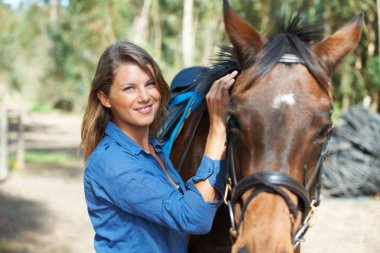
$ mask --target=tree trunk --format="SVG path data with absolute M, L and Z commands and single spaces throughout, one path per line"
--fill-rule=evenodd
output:
M 58 14 L 59 0 L 50 0 L 50 21 L 52 24 L 56 24 L 58 21 Z
M 5 106 L 0 106 L 0 181 L 5 180 L 8 176 L 9 172 L 8 167 L 8 121 L 7 110 Z
M 108 40 L 108 43 L 113 43 L 116 39 L 116 37 L 114 33 L 113 21 L 112 16 L 113 18 L 114 8 L 113 4 L 111 1 L 108 3 L 106 3 L 106 6 L 108 15 L 106 15 L 106 32 Z
M 193 29 L 192 25 L 193 21 L 193 0 L 184 0 L 183 22 L 182 41 L 182 47 L 183 63 L 185 67 L 193 65 L 192 64 L 193 49 L 194 43 L 194 38 L 192 29 Z
M 348 111 L 349 108 L 351 103 L 350 95 L 351 87 L 350 83 L 351 81 L 350 75 L 347 73 L 343 75 L 342 76 L 341 82 L 342 92 L 342 109 L 344 112 Z
M 377 13 L 378 29 L 378 36 L 380 36 L 380 0 L 375 1 L 377 2 Z M 378 54 L 379 62 L 378 60 L 379 73 L 380 75 L 380 38 L 378 38 Z
M 215 17 L 214 11 L 217 7 L 214 2 L 213 2 L 208 5 L 207 13 L 208 13 L 206 17 L 207 19 L 207 25 L 204 25 L 203 28 L 204 31 L 202 35 L 203 40 L 202 43 L 203 47 L 202 51 L 201 60 L 203 62 L 207 62 L 211 57 L 214 52 L 215 47 L 216 45 L 216 41 L 222 41 L 224 33 L 220 33 L 220 28 L 223 24 L 223 23 L 222 19 L 221 21 L 222 15 L 216 15 Z M 212 36 L 209 35 L 212 34 Z
M 133 25 L 132 30 L 133 42 L 137 44 L 138 45 L 140 45 L 145 46 L 142 44 L 146 44 L 146 40 L 148 32 L 147 32 L 149 17 L 148 15 L 152 0 L 144 0 L 144 1 L 140 15 L 135 20 Z
M 20 109 L 17 113 L 18 113 L 18 120 L 17 139 L 17 168 L 20 169 L 24 169 L 25 167 L 25 135 L 24 122 L 25 114 L 24 110 Z
M 376 111 L 380 112 L 380 107 L 379 103 L 380 91 L 376 91 L 378 92 L 374 92 L 373 99 L 373 107 L 375 110 Z M 378 30 L 378 36 L 380 36 L 380 0 L 377 0 L 377 12 Z M 378 59 L 379 75 L 380 73 L 380 38 L 378 38 Z
M 380 107 L 379 103 L 380 97 L 380 91 L 374 91 L 372 95 L 372 104 L 371 109 L 380 113 Z
M 153 24 L 155 37 L 154 40 L 154 56 L 158 58 L 159 59 L 161 58 L 162 38 L 162 31 L 160 21 L 160 7 L 158 3 L 158 1 L 154 1 L 152 5 L 152 10 Z

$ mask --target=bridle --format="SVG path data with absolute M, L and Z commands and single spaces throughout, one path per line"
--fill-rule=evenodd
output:
M 290 212 L 290 218 L 292 226 L 291 233 L 293 247 L 297 247 L 310 227 L 314 224 L 315 218 L 315 214 L 320 203 L 320 195 L 323 178 L 323 162 L 327 156 L 329 140 L 334 126 L 332 125 L 328 131 L 317 162 L 308 180 L 307 175 L 308 166 L 304 165 L 304 179 L 302 183 L 284 173 L 269 171 L 257 172 L 246 177 L 238 182 L 236 172 L 234 154 L 232 142 L 233 135 L 229 123 L 226 131 L 228 131 L 227 140 L 227 163 L 229 174 L 224 197 L 224 201 L 228 208 L 231 222 L 230 235 L 232 240 L 235 241 L 238 235 L 239 228 L 244 218 L 245 213 L 250 202 L 260 193 L 265 192 L 275 194 L 281 197 L 286 204 Z M 301 224 L 296 233 L 294 233 L 294 228 L 298 215 L 298 207 L 292 201 L 289 196 L 282 188 L 289 190 L 297 196 L 300 201 L 302 217 Z M 299 64 L 303 64 L 302 60 L 296 56 L 291 54 L 286 54 L 278 61 L 282 63 Z M 233 207 L 239 200 L 242 205 L 240 217 L 236 224 L 235 219 Z M 248 191 L 251 191 L 246 200 L 242 202 L 241 196 Z M 310 197 L 310 190 L 314 184 L 314 192 Z M 332 115 L 332 107 L 329 114 Z
M 227 163 L 229 174 L 229 178 L 226 184 L 226 189 L 224 197 L 224 202 L 228 207 L 231 223 L 230 234 L 232 239 L 235 240 L 238 234 L 238 230 L 240 225 L 243 220 L 247 206 L 259 193 L 266 192 L 278 195 L 284 200 L 290 211 L 290 217 L 293 227 L 298 216 L 298 207 L 292 201 L 286 192 L 281 187 L 285 188 L 294 193 L 299 199 L 301 203 L 302 219 L 301 225 L 296 234 L 292 236 L 292 242 L 295 248 L 301 242 L 308 229 L 313 225 L 315 212 L 320 203 L 320 194 L 323 176 L 323 162 L 326 158 L 330 136 L 330 132 L 326 140 L 323 145 L 322 150 L 315 167 L 308 181 L 305 180 L 303 184 L 282 172 L 258 172 L 244 178 L 238 182 L 236 175 L 233 146 L 230 139 L 228 140 Z M 243 205 L 238 223 L 236 225 L 233 211 L 233 207 L 241 198 L 243 194 L 252 190 Z M 315 179 L 314 193 L 311 197 L 309 193 Z M 307 168 L 305 165 L 304 169 L 306 173 Z

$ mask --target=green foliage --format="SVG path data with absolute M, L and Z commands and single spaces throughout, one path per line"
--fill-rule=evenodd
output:
M 117 40 L 128 40 L 134 42 L 139 34 L 143 40 L 139 44 L 145 48 L 157 59 L 168 81 L 183 67 L 182 52 L 182 31 L 183 1 L 171 0 L 151 0 L 146 19 L 141 15 L 145 1 L 137 0 L 100 0 L 58 1 L 59 5 L 55 8 L 51 0 L 39 1 L 25 1 L 16 10 L 0 2 L 0 82 L 4 82 L 8 89 L 19 92 L 28 100 L 37 101 L 43 105 L 47 104 L 53 107 L 62 107 L 67 110 L 84 111 L 88 89 L 101 53 L 111 43 Z M 267 34 L 276 24 L 273 20 L 284 13 L 289 14 L 298 10 L 304 11 L 306 20 L 317 21 L 323 25 L 327 35 L 332 33 L 347 22 L 358 12 L 365 12 L 365 25 L 360 46 L 350 55 L 346 57 L 333 77 L 334 89 L 334 97 L 338 107 L 345 106 L 343 101 L 347 101 L 351 104 L 360 103 L 364 96 L 371 96 L 378 107 L 380 88 L 379 57 L 379 42 L 376 7 L 376 2 L 372 0 L 332 0 L 307 0 L 303 1 L 291 0 L 284 1 L 276 0 L 262 1 L 244 0 L 230 0 L 230 3 L 237 12 L 251 23 L 263 34 Z M 218 44 L 227 40 L 223 30 L 222 15 L 222 0 L 194 0 L 193 9 L 193 28 L 194 38 L 193 63 L 199 65 L 207 65 Z M 147 22 L 143 31 L 137 29 L 140 18 Z

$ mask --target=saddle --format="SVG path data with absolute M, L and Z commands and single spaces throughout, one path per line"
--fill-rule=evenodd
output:
M 197 91 L 198 84 L 203 75 L 208 71 L 208 67 L 196 66 L 191 66 L 193 67 L 186 68 L 180 71 L 173 79 L 170 86 L 171 90 L 171 95 L 168 106 L 169 113 L 163 125 L 158 132 L 158 139 L 163 145 L 163 152 L 169 157 L 175 140 L 188 116 L 199 106 L 203 96 L 201 92 Z

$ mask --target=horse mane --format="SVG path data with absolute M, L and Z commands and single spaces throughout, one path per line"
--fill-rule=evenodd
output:
M 311 46 L 316 42 L 320 41 L 323 37 L 324 30 L 322 25 L 315 23 L 309 23 L 305 21 L 303 13 L 295 13 L 286 18 L 282 18 L 275 22 L 276 23 L 273 35 L 268 36 L 264 48 L 263 52 L 257 55 L 252 55 L 247 66 L 242 66 L 238 61 L 235 52 L 238 49 L 225 45 L 220 45 L 216 56 L 211 59 L 211 66 L 204 71 L 199 79 L 188 88 L 194 89 L 204 96 L 210 88 L 214 81 L 235 70 L 241 71 L 250 67 L 256 65 L 255 71 L 247 83 L 251 84 L 268 73 L 279 61 L 284 54 L 293 54 L 299 57 L 303 62 L 306 67 L 321 86 L 328 92 L 328 84 L 329 78 L 327 69 L 318 59 L 311 50 Z M 284 63 L 290 65 L 294 63 Z
M 242 68 L 235 55 L 234 56 L 234 51 L 233 47 L 221 44 L 217 53 L 216 56 L 211 59 L 211 66 L 206 69 L 203 74 L 195 85 L 197 85 L 196 90 L 204 97 L 216 79 L 217 80 L 226 75 L 236 70 L 240 72 Z
M 233 53 L 233 48 L 225 45 L 220 45 L 217 57 L 212 60 L 213 64 L 211 66 L 203 68 L 197 75 L 189 85 L 184 87 L 179 90 L 172 90 L 172 96 L 169 102 L 169 106 L 168 116 L 159 131 L 157 136 L 161 143 L 165 143 L 174 135 L 178 134 L 173 132 L 184 113 L 187 113 L 186 109 L 188 101 L 186 101 L 173 105 L 173 102 L 176 96 L 188 92 L 194 92 L 197 96 L 196 100 L 201 102 L 195 107 L 205 103 L 204 99 L 214 81 L 236 70 L 240 71 L 241 67 Z M 192 110 L 196 108 L 192 108 Z
M 252 56 L 250 60 L 251 64 L 244 67 L 247 68 L 256 65 L 255 71 L 248 83 L 253 83 L 260 78 L 267 74 L 278 62 L 284 54 L 294 54 L 302 60 L 305 66 L 321 86 L 324 89 L 328 92 L 328 82 L 329 78 L 327 69 L 318 59 L 314 54 L 311 47 L 314 43 L 320 41 L 323 37 L 323 26 L 316 23 L 307 23 L 304 19 L 304 13 L 296 13 L 291 15 L 287 18 L 283 18 L 276 22 L 276 28 L 274 35 L 268 36 L 263 51 L 256 56 Z M 284 63 L 291 66 L 294 63 Z
M 264 46 L 264 50 L 257 55 L 252 55 L 245 67 L 238 60 L 236 54 L 236 48 L 222 44 L 220 46 L 216 56 L 211 59 L 211 66 L 202 69 L 193 82 L 184 88 L 182 92 L 187 92 L 191 91 L 196 92 L 201 103 L 205 103 L 204 98 L 214 81 L 235 70 L 241 71 L 255 65 L 255 70 L 247 83 L 247 89 L 256 81 L 268 73 L 279 61 L 284 54 L 293 54 L 299 57 L 303 62 L 306 67 L 325 91 L 329 91 L 328 83 L 329 77 L 325 68 L 314 55 L 311 49 L 313 43 L 321 40 L 324 31 L 315 24 L 306 24 L 302 18 L 302 14 L 291 15 L 288 19 L 284 18 L 277 22 L 275 35 L 268 36 Z M 158 134 L 159 139 L 164 143 L 169 138 L 172 131 L 187 106 L 185 102 L 171 107 L 169 101 L 169 115 Z M 173 101 L 176 92 L 170 100 Z M 290 65 L 294 63 L 283 63 Z

